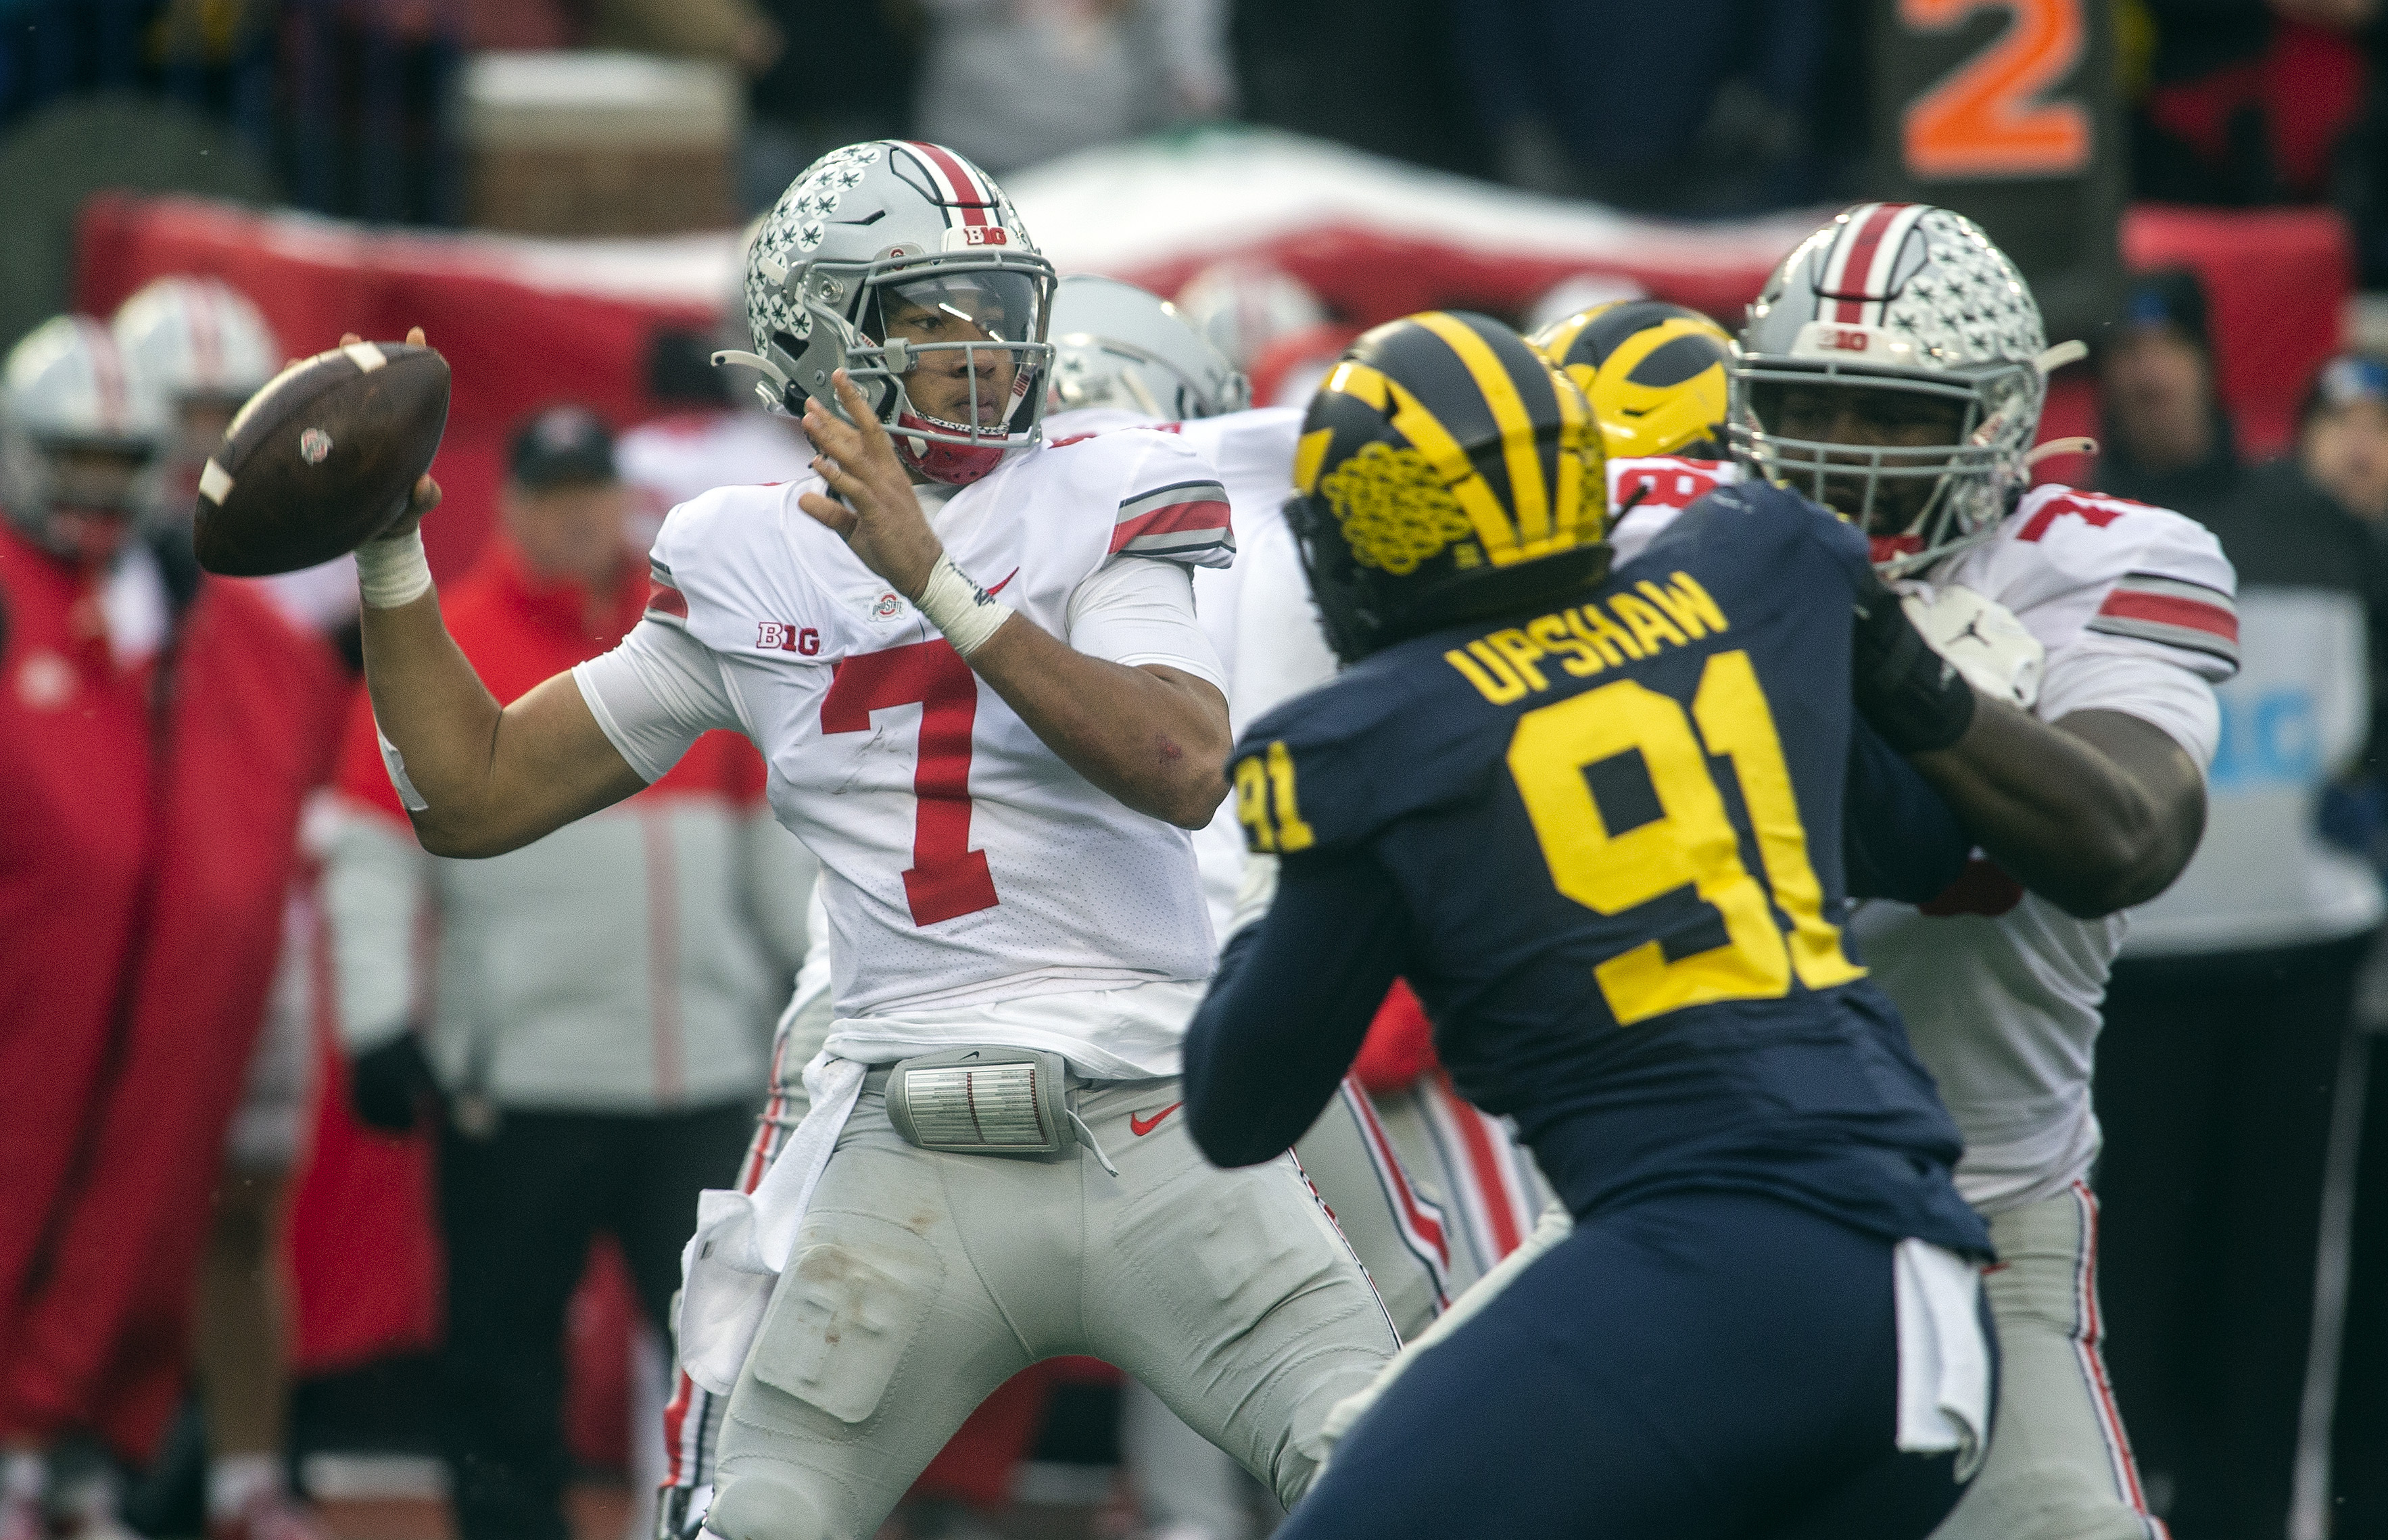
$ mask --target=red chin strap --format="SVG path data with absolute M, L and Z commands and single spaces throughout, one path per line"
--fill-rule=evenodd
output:
M 1895 536 L 1873 536 L 1869 538 L 1871 564 L 1878 566 L 1920 553 L 1924 547 L 1921 537 L 1911 533 Z
M 899 414 L 892 434 L 899 459 L 921 474 L 939 482 L 958 486 L 967 486 L 987 476 L 999 465 L 1008 447 L 1001 442 L 961 444 L 945 442 L 920 436 L 921 429 L 961 434 L 972 431 L 971 425 L 949 422 L 915 412 L 908 406 Z M 1031 371 L 1022 370 L 1016 373 L 1010 405 L 1002 420 L 1007 424 L 1014 417 L 1030 387 Z

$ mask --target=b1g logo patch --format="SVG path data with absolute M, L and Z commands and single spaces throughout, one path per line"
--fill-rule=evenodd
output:
M 817 655 L 821 648 L 819 630 L 777 621 L 766 620 L 758 622 L 758 635 L 756 645 L 758 650 L 777 650 L 808 656 Z

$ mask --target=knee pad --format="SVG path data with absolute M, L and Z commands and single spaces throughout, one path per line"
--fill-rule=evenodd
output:
M 725 1540 L 843 1540 L 830 1534 L 817 1504 L 794 1482 L 773 1471 L 750 1470 L 722 1476 L 722 1483 L 705 1516 L 701 1534 Z

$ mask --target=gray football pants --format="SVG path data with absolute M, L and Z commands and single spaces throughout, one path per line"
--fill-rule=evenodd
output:
M 2064 1193 L 1989 1216 L 1989 1230 L 2000 1261 L 1983 1277 L 2001 1349 L 1998 1403 L 1987 1461 L 1932 1540 L 2164 1540 L 2166 1526 L 2149 1513 L 2133 1457 L 2110 1389 L 2102 1349 L 2102 1323 L 2096 1282 L 2096 1199 L 2077 1181 Z
M 708 1532 L 733 1540 L 864 1540 L 985 1395 L 1020 1368 L 1055 1355 L 1091 1354 L 1137 1377 L 1192 1428 L 1233 1456 L 1290 1507 L 1325 1462 L 1324 1419 L 1336 1401 L 1366 1384 L 1395 1351 L 1393 1330 L 1355 1259 L 1289 1159 L 1225 1173 L 1208 1165 L 1187 1134 L 1175 1078 L 1111 1083 L 1072 1093 L 1073 1103 L 1120 1171 L 1115 1178 L 1083 1149 L 1047 1158 L 921 1152 L 892 1130 L 881 1095 L 865 1092 L 828 1164 L 728 1407 Z

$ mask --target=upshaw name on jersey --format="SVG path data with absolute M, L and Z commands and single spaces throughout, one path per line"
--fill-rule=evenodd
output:
M 1507 733 L 1488 730 L 1486 710 L 1505 721 L 1542 704 L 1628 678 L 1643 689 L 1692 695 L 1708 657 L 1724 650 L 1745 653 L 1775 712 L 1801 720 L 1803 742 L 1817 723 L 1847 716 L 1848 622 L 1809 596 L 1848 587 L 1866 556 L 1856 530 L 1788 493 L 1764 486 L 1723 490 L 1668 528 L 1662 539 L 1577 602 L 1502 624 L 1458 628 L 1396 644 L 1347 670 L 1334 681 L 1272 710 L 1246 731 L 1232 770 L 1238 812 L 1251 849 L 1282 854 L 1347 844 L 1415 809 L 1480 790 L 1477 778 L 1501 760 Z M 1836 745 L 1810 777 L 1836 776 L 1846 752 Z M 1838 808 L 1817 814 L 1836 858 Z

